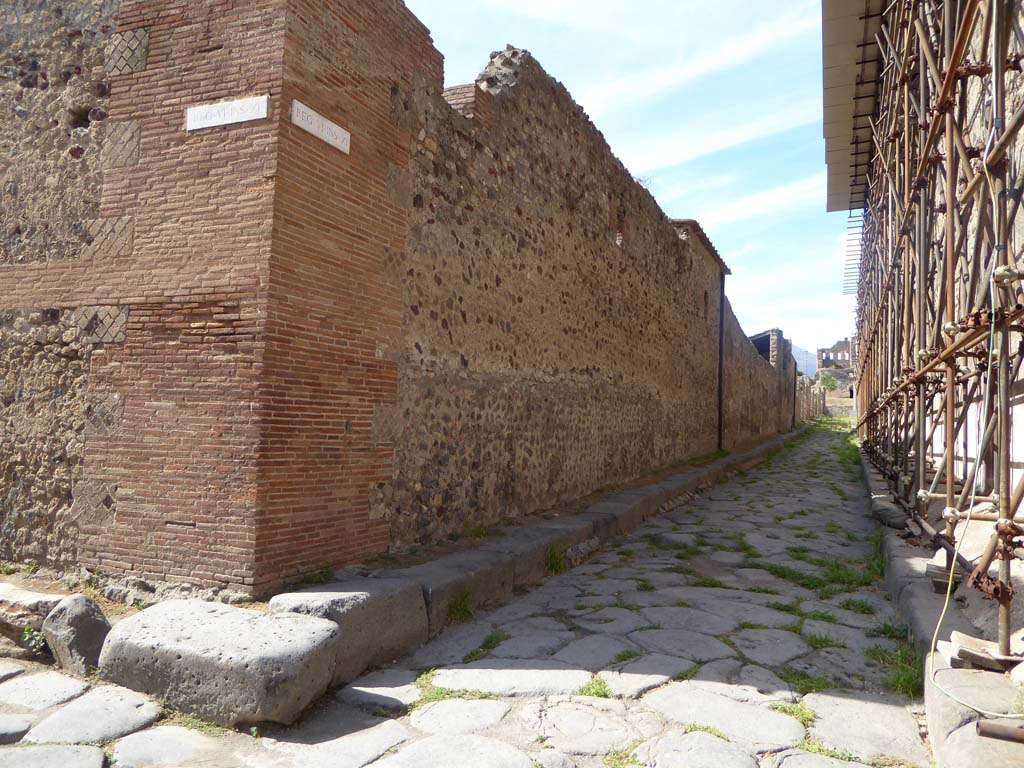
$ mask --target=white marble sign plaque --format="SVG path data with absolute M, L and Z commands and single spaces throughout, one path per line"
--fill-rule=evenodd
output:
M 294 99 L 291 104 L 291 122 L 346 154 L 350 154 L 350 146 L 351 134 L 345 129 L 329 120 L 299 101 Z
M 268 114 L 268 96 L 265 95 L 191 107 L 186 110 L 186 130 L 191 131 L 266 118 Z

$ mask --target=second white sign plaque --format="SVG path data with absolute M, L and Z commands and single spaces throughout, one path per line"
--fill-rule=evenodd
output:
M 351 133 L 318 113 L 298 100 L 294 99 L 291 103 L 291 119 L 292 123 L 319 138 L 345 154 L 350 154 Z

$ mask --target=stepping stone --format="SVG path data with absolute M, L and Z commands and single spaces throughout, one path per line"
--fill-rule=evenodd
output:
M 83 744 L 102 743 L 125 736 L 155 723 L 161 713 L 159 705 L 142 695 L 113 686 L 104 686 L 90 691 L 53 713 L 33 727 L 23 740 L 30 743 Z
M 688 733 L 676 731 L 650 740 L 639 746 L 633 753 L 644 765 L 657 766 L 657 768 L 757 768 L 757 761 L 749 752 L 737 745 L 723 740 L 711 734 L 697 731 Z
M 693 608 L 681 607 L 653 607 L 644 609 L 641 613 L 648 620 L 649 624 L 658 626 L 664 629 L 678 628 L 691 630 L 714 636 L 724 635 L 736 629 L 741 624 L 739 620 Z
M 410 659 L 402 663 L 416 669 L 426 669 L 460 663 L 471 652 L 479 648 L 492 631 L 491 623 L 473 622 L 473 623 L 447 628 L 442 634 L 419 649 Z
M 4 714 L 0 714 L 0 744 L 11 744 L 19 741 L 31 727 L 34 722 L 35 718 L 29 715 Z
M 533 703 L 524 708 L 520 716 L 528 730 L 545 738 L 545 743 L 564 753 L 579 755 L 599 755 L 624 749 L 646 734 L 628 720 L 626 706 L 620 701 L 575 697 L 570 700 L 559 701 L 551 704 Z
M 624 698 L 635 698 L 645 692 L 668 682 L 675 677 L 693 668 L 695 664 L 689 660 L 660 654 L 650 654 L 629 663 L 617 670 L 607 670 L 599 672 L 599 677 L 605 681 L 614 696 Z
M 331 702 L 317 710 L 297 728 L 273 729 L 259 741 L 271 753 L 292 758 L 285 765 L 306 768 L 358 768 L 373 763 L 376 768 L 384 763 L 374 763 L 385 753 L 412 738 L 413 734 L 401 721 L 373 716 L 338 702 Z M 432 763 L 425 763 L 418 768 L 424 768 Z M 276 768 L 282 764 L 277 762 L 272 765 Z
M 479 691 L 499 696 L 537 696 L 573 694 L 593 678 L 590 672 L 556 660 L 487 659 L 468 664 L 437 670 L 433 680 L 435 686 L 449 689 Z
M 817 717 L 810 734 L 830 747 L 847 751 L 866 761 L 895 758 L 926 767 L 931 759 L 920 737 L 917 720 L 910 711 L 906 700 L 881 693 L 864 693 L 850 694 L 836 691 L 807 694 L 802 702 L 816 713 Z M 852 728 L 850 723 L 856 723 L 858 727 Z
M 651 651 L 684 658 L 700 662 L 735 656 L 734 650 L 715 638 L 708 635 L 681 629 L 657 629 L 635 632 L 629 635 L 629 639 L 644 648 Z
M 30 746 L 28 747 L 16 747 L 0 750 L 0 768 L 103 768 L 106 757 L 100 748 L 93 746 Z
M 0 683 L 4 682 L 26 671 L 24 666 L 5 659 L 0 659 Z
M 100 659 L 100 674 L 107 680 L 144 693 L 162 696 L 172 708 L 229 727 L 265 721 L 291 723 L 330 686 L 338 653 L 339 629 L 333 621 L 292 613 L 273 614 L 196 600 L 171 600 L 157 604 L 119 622 L 108 635 Z
M 269 603 L 270 612 L 295 612 L 333 621 L 339 626 L 341 641 L 339 645 L 333 683 L 339 685 L 352 681 L 369 667 L 388 663 L 422 645 L 428 638 L 427 612 L 421 585 L 409 579 L 352 577 L 336 582 L 274 596 Z
M 538 631 L 513 637 L 504 641 L 491 651 L 490 655 L 497 658 L 535 658 L 549 655 L 571 641 L 577 636 L 573 633 L 568 631 L 551 632 L 547 631 Z
M 0 705 L 23 711 L 41 711 L 60 705 L 81 695 L 89 688 L 88 684 L 57 672 L 48 672 L 29 675 L 22 675 L 0 684 Z
M 669 721 L 682 724 L 701 724 L 710 726 L 722 732 L 734 741 L 757 752 L 772 751 L 793 747 L 805 738 L 805 729 L 797 720 L 773 711 L 765 706 L 744 703 L 703 690 L 688 682 L 671 684 L 647 694 L 641 700 L 644 706 L 659 713 Z
M 592 635 L 573 642 L 554 655 L 555 659 L 573 666 L 596 672 L 612 663 L 617 656 L 624 651 L 635 650 L 634 646 L 614 637 L 606 635 Z
M 502 720 L 511 708 L 508 703 L 494 700 L 469 700 L 451 699 L 428 704 L 414 711 L 410 718 L 410 723 L 413 727 L 430 734 L 454 734 L 481 731 L 496 725 Z
M 534 768 L 533 761 L 529 755 L 501 741 L 476 735 L 457 734 L 432 736 L 414 743 L 396 754 L 389 756 L 374 764 L 373 768 L 424 768 L 428 766 L 443 766 L 447 768 L 528 768 Z
M 102 645 L 111 627 L 98 604 L 83 595 L 75 594 L 62 599 L 43 621 L 42 630 L 51 651 L 59 666 L 76 674 L 84 677 L 97 668 Z
M 649 624 L 639 613 L 622 608 L 610 607 L 595 612 L 579 618 L 575 619 L 574 623 L 579 627 L 585 630 L 596 633 L 625 635 Z
M 348 704 L 373 712 L 380 710 L 397 713 L 403 713 L 421 697 L 421 692 L 415 684 L 419 674 L 414 671 L 399 669 L 385 669 L 369 673 L 341 690 L 338 696 L 340 700 Z
M 791 660 L 811 652 L 811 648 L 795 633 L 777 629 L 746 629 L 733 636 L 733 641 L 737 649 L 750 661 L 771 667 L 779 667 Z

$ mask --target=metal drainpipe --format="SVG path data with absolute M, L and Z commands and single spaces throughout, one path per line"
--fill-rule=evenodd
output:
M 717 415 L 718 419 L 717 428 L 717 451 L 724 451 L 724 399 L 723 374 L 724 366 L 723 362 L 724 350 L 724 316 L 725 294 L 725 271 L 720 271 L 720 286 L 718 344 L 718 370 L 717 393 Z

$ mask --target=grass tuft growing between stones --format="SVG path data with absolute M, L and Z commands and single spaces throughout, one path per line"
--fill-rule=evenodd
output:
M 491 631 L 484 640 L 480 647 L 467 654 L 463 659 L 463 663 L 470 663 L 480 659 L 510 637 L 506 633 L 498 631 Z
M 420 690 L 420 699 L 409 707 L 410 711 L 434 702 L 452 699 L 491 699 L 495 697 L 483 692 L 457 689 L 451 689 L 435 686 L 433 682 L 437 670 L 432 669 L 422 673 L 416 680 L 414 684 Z
M 585 684 L 577 691 L 577 695 L 602 698 L 611 698 L 612 694 L 605 680 L 602 678 L 595 676 L 589 682 Z
M 710 577 L 699 577 L 694 582 L 693 586 L 707 588 L 730 588 L 718 579 Z
M 866 634 L 868 637 L 881 638 L 885 638 L 897 640 L 904 640 L 908 638 L 908 631 L 906 627 L 902 625 L 895 625 L 887 621 L 882 624 L 867 630 Z
M 803 695 L 828 689 L 833 685 L 832 679 L 826 675 L 811 675 L 794 669 L 790 667 L 784 667 L 779 673 L 779 677 L 785 682 L 796 692 Z
M 545 572 L 549 577 L 563 573 L 568 570 L 567 547 L 552 545 L 546 550 L 545 557 Z
M 768 706 L 775 711 L 791 717 L 797 720 L 806 728 L 812 727 L 816 719 L 816 713 L 803 703 L 773 702 Z
M 641 740 L 637 740 L 629 746 L 624 749 L 606 754 L 603 760 L 603 768 L 631 768 L 638 767 L 642 768 L 643 764 L 633 753 L 642 742 Z
M 613 663 L 617 664 L 626 662 L 640 657 L 642 653 L 634 649 L 627 649 L 622 651 L 613 659 Z
M 653 592 L 657 590 L 654 584 L 647 579 L 642 579 L 638 581 L 637 592 Z
M 796 746 L 797 748 L 810 753 L 843 761 L 850 762 L 859 762 L 859 758 L 851 753 L 844 750 L 835 749 L 828 747 L 818 739 L 806 739 Z
M 707 733 L 729 743 L 731 739 L 721 731 L 711 726 L 699 723 L 689 723 L 683 726 L 684 733 L 699 732 Z
M 471 597 L 468 589 L 462 591 L 459 595 L 450 602 L 448 606 L 448 618 L 450 622 L 457 623 L 464 623 L 473 619 L 474 613 L 471 603 Z
M 161 709 L 158 724 L 162 726 L 179 726 L 213 736 L 224 736 L 235 731 L 203 720 L 197 717 L 165 707 Z
M 830 636 L 822 634 L 811 633 L 803 636 L 803 640 L 813 649 L 818 650 L 829 648 L 847 648 L 845 643 Z
M 876 607 L 872 604 L 863 600 L 853 598 L 849 598 L 842 601 L 839 606 L 843 609 L 863 615 L 874 615 L 877 611 Z
M 883 685 L 891 692 L 912 697 L 920 697 L 923 692 L 923 659 L 907 641 L 899 641 L 895 650 L 874 646 L 865 650 L 865 656 L 879 663 L 885 670 Z

